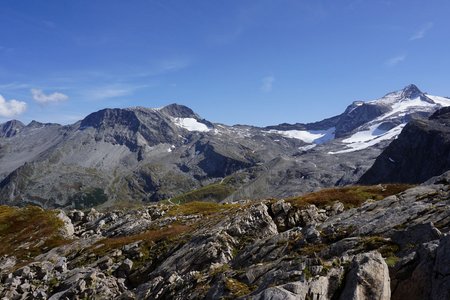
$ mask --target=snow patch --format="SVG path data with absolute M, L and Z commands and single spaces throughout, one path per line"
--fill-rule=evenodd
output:
M 298 139 L 303 141 L 307 143 L 322 144 L 331 140 L 335 138 L 335 128 L 333 127 L 326 130 L 313 130 L 309 131 L 301 130 L 289 130 L 285 131 L 277 130 L 270 130 L 269 133 L 275 133 L 281 135 L 285 137 Z
M 206 132 L 210 130 L 206 125 L 197 121 L 196 119 L 192 118 L 174 118 L 174 123 L 178 126 L 190 131 Z
M 411 109 L 409 108 L 420 107 L 422 111 L 425 108 L 432 109 L 436 107 L 436 105 L 422 100 L 418 96 L 417 98 L 411 99 L 406 99 L 402 101 L 396 102 L 391 105 L 392 110 L 388 113 L 384 114 L 373 121 L 378 121 L 387 119 L 389 117 L 397 114 L 401 114 L 405 115 L 404 113 Z
M 430 95 L 427 94 L 426 96 L 434 101 L 435 103 L 445 107 L 446 106 L 450 106 L 450 99 L 445 97 L 436 96 Z
M 407 124 L 401 124 L 395 127 L 388 131 L 383 132 L 377 129 L 379 123 L 370 127 L 369 130 L 358 132 L 343 141 L 346 145 L 347 149 L 342 150 L 333 152 L 327 152 L 330 154 L 336 154 L 347 153 L 365 149 L 386 140 L 389 140 L 395 138 L 399 135 L 403 128 Z
M 297 148 L 302 151 L 307 151 L 312 149 L 316 147 L 318 145 L 314 144 L 311 144 L 309 145 L 304 146 Z

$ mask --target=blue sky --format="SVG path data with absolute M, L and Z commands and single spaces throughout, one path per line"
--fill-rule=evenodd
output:
M 120 0 L 45 0 L 1 0 L 0 8 L 0 122 L 15 118 L 27 123 L 33 119 L 43 122 L 73 123 L 91 112 L 107 107 L 124 107 L 135 106 L 158 107 L 174 102 L 187 105 L 203 117 L 212 121 L 233 124 L 269 125 L 284 122 L 308 122 L 339 114 L 354 100 L 371 100 L 411 83 L 432 94 L 450 97 L 450 0 L 421 1 L 413 0 L 342 0 L 338 1 L 304 0 L 224 0 L 220 1 Z

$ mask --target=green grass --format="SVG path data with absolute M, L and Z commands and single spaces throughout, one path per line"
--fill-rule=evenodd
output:
M 94 188 L 88 191 L 80 192 L 70 197 L 69 199 L 74 205 L 76 209 L 83 209 L 97 206 L 102 204 L 108 201 L 108 198 L 103 189 L 99 188 Z
M 190 202 L 195 201 L 208 201 L 219 202 L 223 200 L 230 195 L 236 190 L 229 185 L 225 183 L 214 183 L 189 192 L 183 194 L 175 197 L 171 199 L 172 202 L 178 204 Z
M 35 206 L 29 206 L 22 208 L 4 206 L 0 206 L 0 256 L 5 255 L 15 255 L 19 261 L 26 261 L 55 247 L 71 242 L 61 237 L 59 232 L 64 223 L 56 216 L 56 212 L 51 210 L 44 210 Z
M 395 266 L 400 259 L 400 258 L 396 257 L 398 256 L 393 255 L 391 256 L 390 256 L 386 258 L 385 257 L 385 261 L 389 268 L 390 266 L 391 268 Z
M 380 236 L 370 236 L 368 237 L 364 237 L 362 240 L 362 244 L 365 251 L 377 250 L 384 258 L 393 257 L 400 249 L 399 245 L 396 244 L 390 240 Z
M 300 248 L 299 253 L 300 255 L 304 255 L 309 257 L 313 257 L 317 254 L 324 250 L 328 247 L 327 244 L 319 243 L 317 244 L 308 244 Z
M 225 286 L 228 291 L 234 296 L 232 297 L 241 297 L 250 294 L 252 291 L 249 286 L 233 278 L 227 278 L 225 281 Z
M 150 247 L 157 243 L 170 240 L 175 240 L 182 235 L 188 233 L 193 229 L 190 226 L 174 224 L 174 225 L 159 229 L 152 229 L 138 234 L 120 237 L 110 238 L 106 238 L 99 241 L 92 245 L 88 251 L 93 253 L 99 256 L 103 256 L 113 250 L 118 249 L 124 246 L 138 241 L 142 241 L 144 245 L 148 245 Z
M 167 214 L 169 216 L 174 216 L 191 215 L 200 214 L 204 216 L 206 215 L 210 215 L 218 213 L 227 211 L 231 209 L 239 207 L 239 205 L 235 204 L 220 204 L 211 202 L 192 201 L 194 202 L 189 202 L 184 204 L 173 206 L 170 208 Z
M 390 195 L 394 195 L 412 187 L 412 185 L 402 184 L 384 184 L 386 185 L 368 186 L 352 186 L 336 188 L 325 189 L 308 194 L 287 199 L 288 202 L 297 207 L 304 207 L 308 205 L 313 204 L 321 208 L 331 204 L 336 201 L 339 201 L 344 204 L 345 208 L 358 207 L 368 199 L 381 200 Z

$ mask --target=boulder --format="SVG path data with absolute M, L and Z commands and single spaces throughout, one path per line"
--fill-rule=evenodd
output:
M 74 234 L 75 230 L 70 218 L 66 215 L 64 211 L 58 209 L 57 216 L 63 223 L 63 225 L 60 230 L 60 233 L 63 237 L 68 238 L 72 238 Z
M 370 300 L 374 299 L 381 300 L 389 300 L 391 295 L 390 284 L 390 280 L 388 267 L 380 253 L 376 251 L 356 255 L 352 261 L 351 266 L 346 278 L 344 289 L 341 295 L 340 299 L 345 300 Z

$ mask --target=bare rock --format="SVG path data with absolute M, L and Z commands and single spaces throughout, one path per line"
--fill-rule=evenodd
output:
M 431 298 L 436 300 L 441 299 L 450 299 L 450 235 L 448 235 L 442 239 L 436 252 L 436 258 L 434 268 L 434 273 L 432 285 L 432 289 Z
M 301 299 L 327 300 L 332 299 L 334 295 L 338 292 L 339 284 L 343 275 L 343 269 L 334 269 L 326 276 L 318 276 L 308 280 L 292 282 L 282 285 L 268 288 L 253 296 L 248 298 L 254 300 L 277 299 L 284 299 L 288 300 Z
M 384 300 L 389 300 L 391 295 L 389 271 L 387 266 L 383 258 L 379 252 L 375 251 L 356 255 L 352 262 L 350 270 L 346 277 L 345 287 L 341 295 L 340 299 L 345 300 L 369 300 L 373 299 Z
M 63 225 L 60 230 L 60 233 L 63 237 L 68 238 L 72 238 L 74 234 L 75 230 L 70 218 L 66 215 L 64 211 L 60 210 L 59 210 L 57 214 L 57 216 L 63 223 Z

